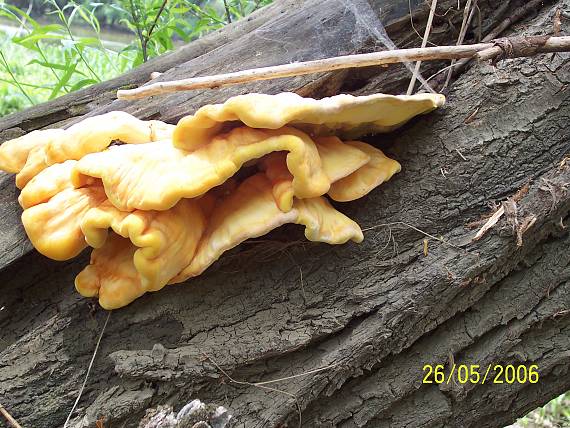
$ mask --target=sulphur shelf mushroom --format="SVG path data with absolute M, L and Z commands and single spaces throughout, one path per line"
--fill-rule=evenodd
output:
M 179 282 L 200 274 L 226 251 L 236 246 L 247 239 L 261 236 L 286 223 L 300 224 L 305 226 L 305 235 L 310 241 L 325 242 L 331 244 L 343 244 L 350 240 L 360 242 L 364 239 L 360 227 L 353 221 L 335 209 L 322 197 L 295 200 L 291 210 L 284 212 L 280 209 L 273 195 L 271 183 L 264 173 L 260 173 L 247 178 L 234 192 L 215 206 L 207 228 L 195 256 L 190 265 L 174 278 L 173 282 Z
M 104 150 L 115 140 L 125 143 L 134 144 L 143 143 L 171 138 L 175 126 L 158 121 L 142 121 L 124 112 L 114 111 L 105 114 L 88 118 L 66 129 L 53 129 L 34 131 L 21 137 L 3 143 L 0 147 L 0 170 L 12 173 L 17 173 L 16 181 L 17 187 L 21 189 L 37 174 L 51 165 L 71 160 L 79 160 L 86 154 Z
M 426 113 L 442 105 L 445 101 L 444 95 L 424 94 L 409 96 L 397 96 L 382 94 L 356 97 L 344 94 L 318 100 L 302 97 L 293 93 L 283 93 L 272 95 L 252 93 L 231 98 L 222 104 L 207 105 L 199 109 L 194 115 L 181 119 L 174 133 L 173 142 L 176 147 L 191 150 L 209 142 L 211 138 L 219 133 L 227 123 L 240 122 L 251 128 L 278 129 L 287 125 L 292 125 L 312 135 L 335 135 L 347 138 L 353 138 L 368 134 L 391 131 L 407 122 L 416 115 Z
M 75 283 L 77 289 L 83 296 L 99 296 L 100 303 L 104 308 L 111 309 L 124 306 L 147 291 L 155 291 L 165 286 L 168 282 L 191 262 L 206 225 L 205 206 L 195 199 L 184 199 L 171 209 L 164 211 L 135 211 L 131 213 L 120 211 L 108 202 L 87 211 L 82 219 L 81 228 L 88 244 L 95 248 L 92 254 L 91 263 L 77 277 Z M 109 237 L 108 228 L 112 231 Z
M 88 246 L 93 247 L 90 263 L 76 276 L 75 287 L 85 297 L 97 297 L 104 309 L 122 308 L 144 294 L 200 275 L 227 251 L 250 238 L 261 236 L 286 223 L 303 225 L 307 240 L 332 244 L 363 241 L 363 235 L 359 225 L 331 206 L 326 198 L 341 202 L 352 201 L 362 197 L 400 171 L 401 165 L 373 146 L 353 139 L 365 134 L 391 131 L 417 115 L 429 112 L 445 103 L 442 95 L 393 96 L 381 94 L 359 97 L 343 95 L 317 100 L 285 93 L 276 95 L 250 94 L 234 97 L 221 104 L 203 106 L 194 115 L 183 118 L 176 126 L 157 121 L 143 121 L 121 111 L 88 118 L 65 129 L 35 131 L 0 145 L 0 169 L 16 174 L 16 184 L 21 190 L 19 202 L 23 209 L 22 222 L 31 242 L 38 251 L 55 260 L 71 259 Z

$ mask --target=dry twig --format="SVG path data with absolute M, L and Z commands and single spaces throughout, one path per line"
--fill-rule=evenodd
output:
M 532 0 L 514 10 L 506 19 L 504 19 L 501 23 L 495 27 L 483 38 L 481 42 L 486 43 L 495 39 L 507 29 L 523 18 L 532 11 L 540 8 L 544 0 Z M 456 63 L 452 68 L 453 69 L 452 74 L 458 73 L 474 58 L 463 58 Z M 437 75 L 449 69 L 450 68 L 445 68 L 431 77 L 428 81 Z M 503 3 L 506 11 L 507 2 Z
M 454 248 L 460 251 L 465 251 L 460 247 L 446 240 L 442 237 L 437 237 L 422 230 L 414 226 L 404 222 L 399 221 L 397 222 L 379 224 L 369 227 L 362 229 L 362 232 L 366 232 L 374 230 L 380 228 L 395 226 L 404 226 L 409 228 L 427 237 L 437 241 L 443 244 Z
M 66 428 L 75 410 L 77 405 L 79 402 L 85 387 L 91 370 L 99 348 L 100 343 L 106 328 L 111 315 L 111 311 L 109 311 L 107 317 L 99 335 L 94 351 L 83 382 L 73 406 L 64 424 L 64 428 Z
M 302 373 L 286 377 L 260 382 L 252 382 L 237 380 L 230 376 L 220 365 L 204 352 L 202 352 L 205 358 L 209 361 L 232 383 L 240 385 L 251 386 L 269 391 L 283 394 L 292 398 L 295 402 L 297 408 L 299 420 L 299 427 L 302 427 L 302 413 L 300 404 L 296 395 L 283 390 L 267 386 L 267 385 L 309 375 L 314 374 L 334 368 L 337 364 L 333 364 L 323 367 L 315 369 Z
M 323 72 L 359 67 L 415 61 L 468 58 L 473 59 L 481 50 L 489 53 L 492 48 L 496 54 L 498 48 L 497 43 L 481 43 L 471 45 L 449 46 L 392 50 L 363 54 L 342 56 L 318 60 L 274 66 L 259 68 L 224 74 L 172 81 L 152 83 L 139 88 L 128 90 L 120 90 L 116 93 L 119 99 L 138 99 L 151 96 L 195 89 L 216 88 L 223 86 L 262 80 L 267 80 Z M 521 37 L 501 39 L 501 43 L 508 43 L 513 49 L 506 53 L 502 48 L 499 53 L 511 57 L 531 56 L 540 53 L 566 52 L 570 50 L 570 36 L 563 37 Z M 517 48 L 524 44 L 524 49 Z
M 505 209 L 502 204 L 501 207 L 496 211 L 476 234 L 472 241 L 477 241 L 481 239 L 491 228 L 493 228 L 505 213 Z
M 473 0 L 473 5 L 472 0 L 468 0 L 465 6 L 463 19 L 462 24 L 459 35 L 456 45 L 460 45 L 463 44 L 464 39 L 473 17 L 477 6 L 477 0 Z M 448 70 L 447 77 L 443 87 L 444 88 L 448 86 L 451 80 L 456 60 L 452 60 L 451 64 Z
M 0 414 L 5 418 L 9 425 L 13 428 L 22 428 L 20 424 L 16 421 L 4 407 L 0 404 Z
M 421 48 L 425 48 L 429 39 L 430 34 L 437 5 L 437 0 L 432 0 L 429 17 L 428 18 L 427 24 L 422 41 Z M 413 92 L 415 84 L 421 65 L 421 61 L 418 61 L 415 66 L 415 67 L 407 92 L 408 95 L 411 95 Z

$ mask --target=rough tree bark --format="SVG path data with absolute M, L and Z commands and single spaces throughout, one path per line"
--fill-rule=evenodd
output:
M 500 427 L 570 388 L 570 238 L 566 231 L 570 210 L 570 167 L 563 161 L 570 150 L 570 55 L 558 54 L 536 58 L 509 60 L 496 66 L 480 65 L 463 74 L 452 86 L 445 109 L 414 121 L 397 133 L 370 139 L 402 163 L 404 171 L 365 199 L 339 207 L 366 228 L 364 244 L 339 246 L 288 244 L 299 230 L 293 226 L 273 233 L 267 242 L 248 243 L 226 256 L 203 276 L 144 297 L 124 309 L 113 312 L 77 413 L 76 426 L 92 426 L 101 415 L 114 427 L 135 426 L 147 407 L 168 402 L 178 408 L 193 398 L 225 405 L 235 416 L 235 426 L 297 426 L 301 415 L 303 426 L 425 427 L 430 426 Z M 89 256 L 65 263 L 52 262 L 30 250 L 16 232 L 12 238 L 1 238 L 4 268 L 0 273 L 3 290 L 0 302 L 0 385 L 2 403 L 25 427 L 61 426 L 76 396 L 106 314 L 73 291 L 73 278 Z M 424 364 L 445 364 L 448 371 L 452 364 L 538 364 L 540 380 L 535 384 L 422 384 Z M 318 94 L 351 90 L 357 93 L 399 87 L 396 83 L 404 74 L 394 68 L 383 74 L 391 79 L 386 84 L 378 70 L 258 84 L 257 89 L 272 92 L 288 88 Z M 119 106 L 140 116 L 173 119 L 204 102 L 252 87 L 183 95 L 141 102 L 102 104 L 95 112 Z M 479 242 L 471 242 L 475 232 L 466 226 L 491 212 L 489 204 L 516 195 L 517 216 L 502 220 Z M 540 12 L 514 30 L 530 33 L 549 32 L 556 7 L 570 10 L 570 0 L 546 3 Z M 184 65 L 232 57 L 230 53 L 252 39 L 247 31 L 242 37 Z M 488 12 L 508 3 L 503 13 L 509 14 L 520 2 L 480 2 L 483 16 L 502 19 Z M 35 122 L 24 115 L 0 120 L 3 129 Z M 315 20 L 342 10 L 329 1 L 325 7 L 310 10 Z M 14 201 L 16 193 L 6 179 L 1 190 L 3 206 Z M 522 246 L 517 245 L 516 233 L 531 215 L 537 220 L 522 236 Z M 2 235 L 18 220 L 14 212 L 4 212 Z M 260 382 L 288 378 L 269 385 L 274 391 L 232 381 Z M 394 26 L 394 38 L 405 40 L 404 19 Z M 225 69 L 226 63 L 202 67 L 201 71 Z M 275 37 L 267 37 L 266 44 L 278 43 Z M 167 78 L 185 71 L 174 68 Z M 452 35 L 443 33 L 442 40 L 451 41 Z M 424 254 L 424 239 L 428 239 L 428 254 Z M 250 66 L 254 53 L 243 62 Z M 19 254 L 9 248 L 20 244 Z

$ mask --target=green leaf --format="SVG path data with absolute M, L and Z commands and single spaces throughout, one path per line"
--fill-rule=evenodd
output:
M 32 60 L 28 62 L 29 65 L 33 64 L 37 64 L 43 67 L 56 69 L 57 70 L 65 70 L 68 68 L 63 64 L 53 63 L 51 62 L 41 61 L 37 59 Z
M 78 62 L 74 62 L 76 63 L 69 64 L 67 69 L 60 79 L 58 83 L 54 87 L 48 99 L 50 100 L 53 99 L 59 95 L 61 90 L 65 87 L 74 73 Z
M 100 39 L 95 37 L 82 37 L 78 39 L 76 39 L 76 43 L 85 46 L 94 46 L 99 47 L 100 45 Z
M 76 83 L 70 88 L 70 92 L 73 92 L 90 85 L 98 83 L 96 80 L 92 79 L 82 79 Z
M 28 48 L 33 49 L 33 45 L 39 41 L 46 40 L 64 40 L 66 36 L 55 34 L 32 34 L 25 36 L 11 39 L 16 43 Z
M 13 14 L 12 16 L 16 18 L 21 25 L 23 19 L 24 20 L 26 21 L 34 27 L 39 27 L 40 25 L 32 18 L 26 13 L 22 10 L 15 6 L 9 5 L 4 3 L 1 7 Z M 19 16 L 21 20 L 18 20 L 18 16 Z

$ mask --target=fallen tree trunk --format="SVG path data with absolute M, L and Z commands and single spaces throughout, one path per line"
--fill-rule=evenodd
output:
M 228 255 L 200 277 L 146 296 L 112 314 L 75 419 L 75 426 L 93 426 L 101 416 L 112 426 L 135 426 L 147 407 L 168 403 L 178 408 L 195 397 L 230 408 L 237 426 L 322 426 L 437 426 L 500 427 L 570 388 L 570 239 L 566 231 L 570 210 L 570 167 L 564 160 L 570 149 L 570 55 L 560 54 L 528 59 L 508 60 L 496 67 L 481 65 L 462 75 L 452 87 L 446 108 L 415 121 L 400 132 L 370 139 L 403 164 L 403 172 L 362 200 L 339 207 L 365 228 L 365 243 L 336 247 L 289 243 L 299 231 L 293 226 L 274 232 L 267 241 L 249 243 Z M 65 263 L 52 262 L 34 252 L 9 250 L 15 239 L 2 237 L 2 253 L 13 251 L 0 275 L 3 291 L 0 303 L 0 379 L 2 403 L 23 426 L 44 427 L 61 426 L 75 400 L 106 314 L 75 293 L 72 280 L 89 256 Z M 490 365 L 538 365 L 538 383 L 448 382 L 424 385 L 425 365 L 443 364 L 447 375 L 454 365 L 479 365 L 483 371 Z M 377 69 L 359 74 L 360 82 L 351 73 L 321 76 L 317 82 L 291 80 L 259 83 L 258 90 L 274 92 L 288 88 L 309 88 L 314 94 L 351 90 L 364 94 L 383 86 Z M 115 102 L 100 109 L 120 107 L 144 117 L 172 118 L 195 105 L 245 88 L 240 87 L 125 104 Z M 523 26 L 538 33 L 549 31 L 556 7 L 570 10 L 570 0 L 551 2 Z M 478 242 L 471 240 L 492 211 L 488 204 L 510 198 L 508 214 Z M 3 200 L 15 199 L 16 191 L 4 183 Z M 2 227 L 3 236 L 18 219 L 12 213 Z M 497 6 L 492 2 L 479 2 L 483 12 Z M 391 85 L 405 74 L 393 70 Z M 332 1 L 325 13 L 335 13 Z M 284 380 L 256 386 L 251 383 Z M 272 35 L 264 43 L 277 43 Z

